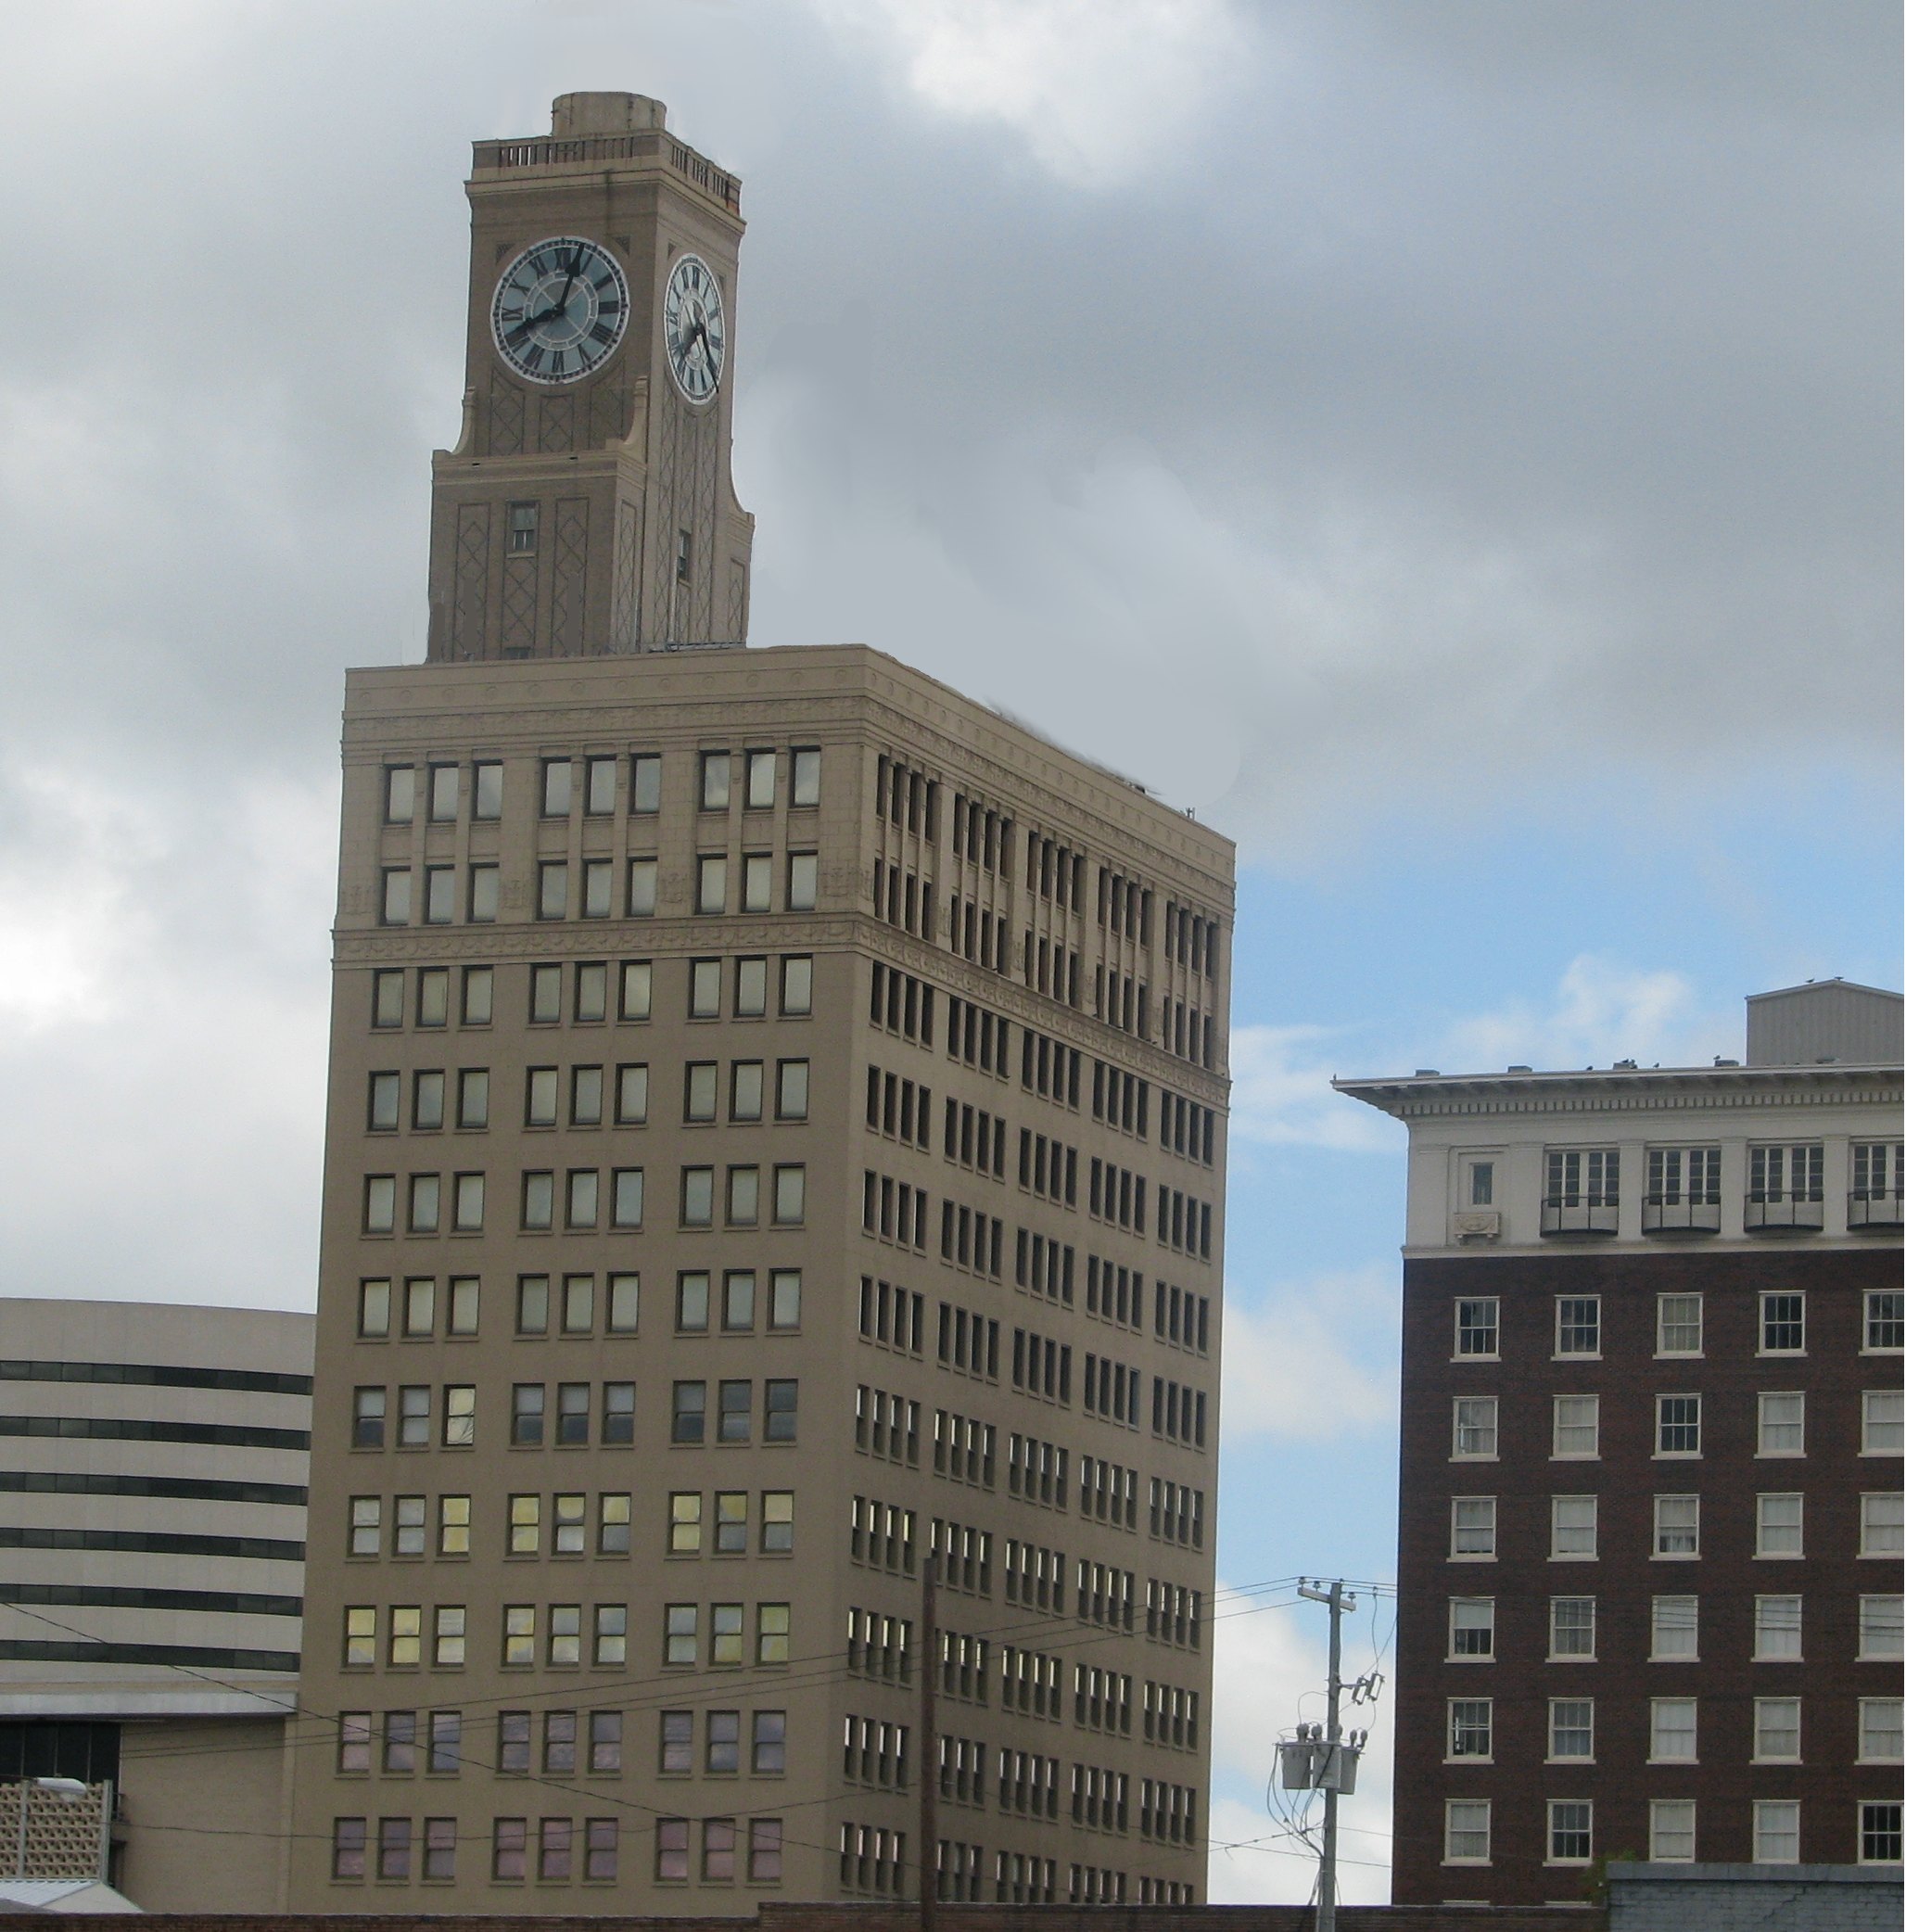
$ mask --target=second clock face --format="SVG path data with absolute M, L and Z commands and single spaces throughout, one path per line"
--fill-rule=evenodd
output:
M 542 385 L 573 383 L 592 373 L 615 352 L 628 325 L 629 302 L 626 280 L 616 260 L 598 244 L 571 235 L 542 240 L 519 254 L 498 283 L 491 309 L 492 336 L 499 353 L 516 373 Z
M 697 255 L 686 252 L 674 262 L 664 295 L 663 322 L 666 351 L 670 371 L 681 393 L 693 402 L 706 401 L 719 385 L 725 358 L 725 315 L 719 286 L 710 267 Z

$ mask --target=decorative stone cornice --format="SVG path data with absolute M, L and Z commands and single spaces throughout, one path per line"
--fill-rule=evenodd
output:
M 1405 1079 L 1333 1080 L 1333 1088 L 1405 1122 L 1592 1113 L 1602 1115 L 1833 1107 L 1849 1105 L 1900 1107 L 1906 1080 L 1899 1065 L 1823 1064 L 1801 1067 L 1740 1067 L 1616 1070 L 1472 1076 L 1423 1075 Z

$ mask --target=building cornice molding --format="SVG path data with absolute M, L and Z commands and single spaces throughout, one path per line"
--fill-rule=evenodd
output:
M 1334 1089 L 1405 1122 L 1498 1118 L 1714 1112 L 1845 1106 L 1900 1107 L 1906 1093 L 1906 1076 L 1900 1066 L 1830 1065 L 1792 1068 L 1727 1068 L 1468 1077 L 1425 1076 L 1415 1080 L 1332 1080 Z

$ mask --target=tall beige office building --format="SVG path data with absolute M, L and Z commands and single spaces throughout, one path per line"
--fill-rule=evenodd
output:
M 297 1909 L 750 1913 L 761 1898 L 916 1898 L 921 1776 L 935 1779 L 941 1893 L 984 1900 L 1182 1901 L 1201 1896 L 1208 1745 L 1232 845 L 1181 813 L 870 648 L 744 649 L 749 529 L 728 485 L 728 398 L 740 186 L 667 133 L 657 103 L 591 95 L 559 101 L 553 137 L 478 145 L 464 446 L 438 463 L 431 662 L 349 677 L 292 1905 Z M 937 1552 L 939 1641 L 921 1632 L 923 1572 Z M 938 1686 L 936 1738 L 921 1747 L 921 1673 Z

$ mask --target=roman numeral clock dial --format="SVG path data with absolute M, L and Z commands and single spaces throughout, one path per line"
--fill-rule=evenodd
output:
M 513 370 L 534 382 L 553 387 L 575 382 L 593 373 L 616 350 L 626 328 L 629 310 L 628 286 L 621 268 L 605 249 L 585 238 L 560 236 L 537 243 L 515 258 L 498 283 L 491 308 L 492 336 L 498 352 Z
M 697 255 L 686 252 L 676 261 L 669 276 L 663 302 L 664 342 L 669 369 L 680 390 L 692 403 L 708 400 L 719 384 L 725 358 L 725 314 L 719 285 L 707 264 Z

